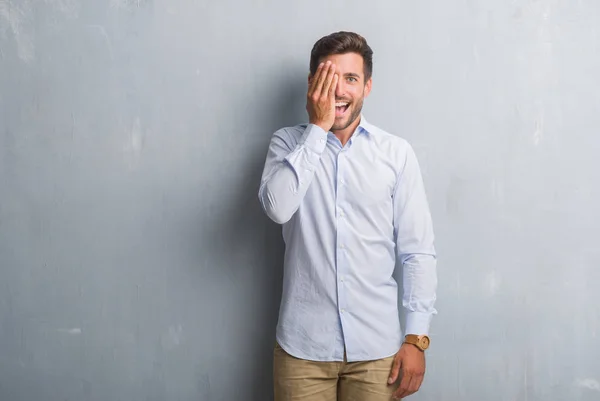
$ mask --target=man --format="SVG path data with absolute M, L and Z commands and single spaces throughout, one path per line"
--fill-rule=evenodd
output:
M 423 381 L 429 326 L 433 315 L 437 280 L 432 223 L 420 170 L 414 151 L 406 141 L 367 122 L 362 114 L 362 106 L 372 87 L 372 50 L 362 36 L 349 32 L 338 32 L 322 38 L 314 46 L 311 53 L 307 98 L 308 123 L 280 129 L 272 135 L 259 190 L 259 198 L 265 213 L 282 227 L 286 248 L 284 262 L 284 282 L 274 354 L 274 383 L 275 401 L 381 401 L 405 397 L 417 391 Z M 406 336 L 402 337 L 399 319 L 397 284 L 392 275 L 397 261 L 402 266 L 404 287 L 403 304 L 406 311 Z

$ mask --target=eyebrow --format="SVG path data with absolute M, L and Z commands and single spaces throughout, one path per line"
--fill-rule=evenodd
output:
M 359 78 L 360 80 L 360 75 L 355 73 L 347 73 L 343 75 L 346 77 L 352 77 Z

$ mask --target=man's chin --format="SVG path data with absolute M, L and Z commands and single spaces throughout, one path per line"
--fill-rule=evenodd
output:
M 332 127 L 332 131 L 336 131 L 343 130 L 349 127 L 356 119 L 352 120 L 350 114 L 349 116 L 345 116 L 337 118 L 336 118 L 334 123 Z
M 339 121 L 337 118 L 331 129 L 333 131 L 337 131 L 342 130 L 348 127 L 349 125 L 349 121 L 346 121 L 349 119 L 345 118 L 347 119 L 340 119 Z

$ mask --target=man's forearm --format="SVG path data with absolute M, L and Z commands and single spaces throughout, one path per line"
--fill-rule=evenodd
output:
M 327 133 L 317 125 L 309 124 L 296 147 L 290 152 L 285 155 L 285 137 L 277 134 L 272 139 L 259 191 L 259 199 L 266 214 L 274 221 L 279 224 L 287 222 L 297 210 L 313 178 L 322 153 L 326 145 Z

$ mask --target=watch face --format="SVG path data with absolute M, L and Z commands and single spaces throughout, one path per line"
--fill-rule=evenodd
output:
M 429 347 L 430 341 L 428 337 L 426 336 L 425 336 L 420 339 L 420 343 L 421 347 L 425 349 Z

